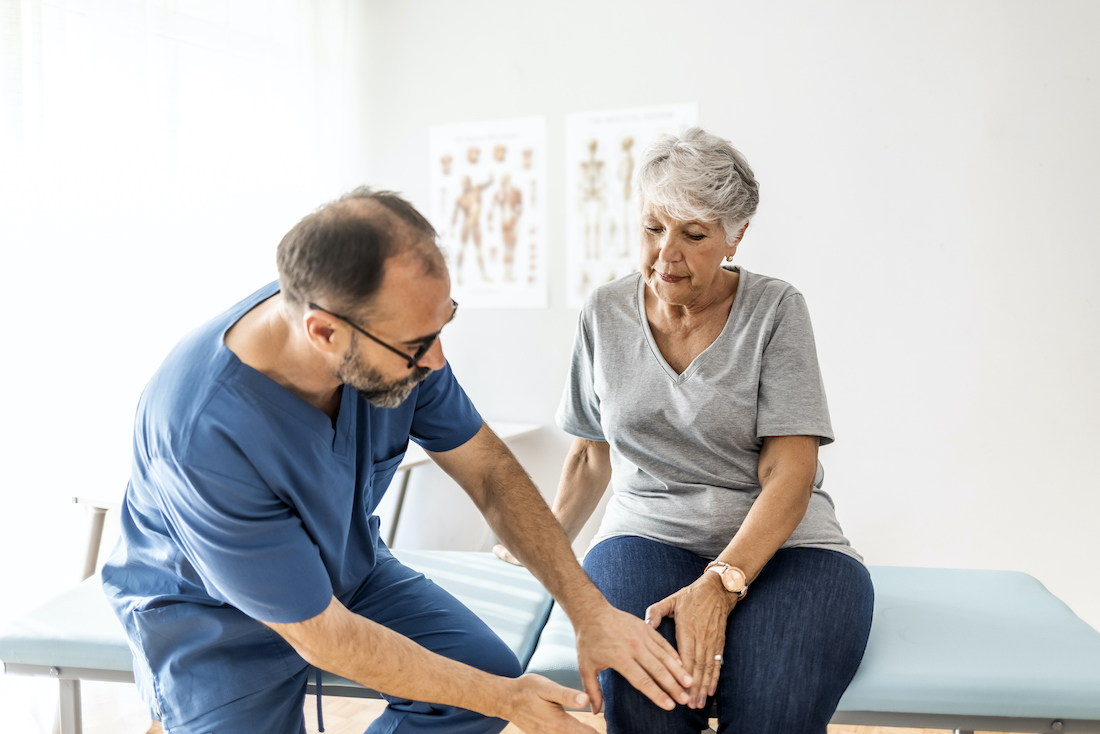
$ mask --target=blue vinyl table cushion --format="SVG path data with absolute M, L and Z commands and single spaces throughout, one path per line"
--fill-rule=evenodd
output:
M 1100 635 L 1034 578 L 1018 572 L 871 566 L 876 596 L 871 637 L 859 671 L 839 704 L 838 712 L 887 712 L 1028 718 L 1074 718 L 1100 721 Z M 528 669 L 569 687 L 580 688 L 573 629 L 567 617 L 555 606 Z
M 121 625 L 108 605 L 98 576 L 93 576 L 11 623 L 0 634 L 0 659 L 7 665 L 30 665 L 45 668 L 71 668 L 127 672 L 132 670 L 132 654 Z M 394 555 L 403 563 L 423 573 L 467 605 L 512 649 L 523 666 L 529 661 L 553 600 L 528 571 L 505 563 L 490 553 L 450 551 L 395 551 Z M 347 681 L 326 675 L 325 680 L 334 683 Z
M 93 575 L 78 585 L 49 600 L 31 612 L 9 623 L 0 634 L 0 660 L 6 665 L 34 665 L 59 668 L 78 668 L 125 672 L 132 671 L 132 656 L 125 633 L 110 607 L 104 594 L 99 576 Z
M 1100 719 L 1100 635 L 1034 578 L 1021 572 L 893 567 L 870 567 L 876 593 L 873 624 L 868 647 L 859 671 L 839 705 L 843 711 L 896 711 L 924 713 Z
M 1100 723 L 1100 633 L 1088 626 L 1030 575 L 1012 572 L 888 567 L 870 567 L 876 590 L 875 617 L 865 657 L 837 712 L 940 714 L 1035 719 L 1060 717 Z M 560 607 L 551 608 L 550 597 L 526 570 L 507 565 L 486 552 L 397 551 L 400 561 L 421 571 L 464 602 L 498 634 L 528 669 L 579 690 L 573 629 Z M 102 592 L 99 579 L 94 576 L 11 623 L 0 634 L 0 658 L 7 667 L 33 666 L 44 672 L 56 667 L 64 680 L 66 668 L 81 669 L 79 677 L 98 679 L 88 671 L 129 672 L 132 665 L 128 643 Z

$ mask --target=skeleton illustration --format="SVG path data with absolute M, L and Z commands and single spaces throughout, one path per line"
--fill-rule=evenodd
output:
M 601 221 L 605 207 L 604 194 L 604 167 L 605 161 L 597 159 L 598 140 L 592 139 L 588 143 L 589 159 L 581 162 L 580 206 L 583 219 L 585 254 L 586 259 L 600 259 Z
M 515 280 L 513 269 L 517 239 L 518 221 L 523 209 L 523 198 L 521 190 L 517 187 L 512 185 L 510 174 L 503 174 L 500 186 L 493 199 L 489 215 L 489 223 L 491 228 L 493 215 L 498 206 L 501 212 L 501 238 L 504 246 L 503 253 L 504 279 L 510 282 Z
M 633 234 L 634 229 L 631 208 L 632 182 L 634 163 L 632 148 L 634 141 L 633 136 L 627 135 L 621 141 L 622 153 L 617 173 L 622 187 L 622 223 L 621 234 L 623 245 L 622 256 L 626 257 L 630 255 L 631 247 L 633 243 Z

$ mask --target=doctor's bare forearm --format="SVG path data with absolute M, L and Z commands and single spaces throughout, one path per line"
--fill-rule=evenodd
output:
M 560 525 L 530 478 L 504 444 L 486 425 L 467 443 L 451 451 L 432 455 L 433 459 L 467 492 L 498 537 L 562 605 L 571 618 L 582 608 L 605 605 L 606 602 L 581 568 Z
M 398 633 L 350 611 L 334 597 L 324 612 L 308 620 L 290 624 L 264 623 L 284 638 L 309 663 L 378 691 L 408 699 L 461 707 L 489 716 L 511 719 L 513 713 L 508 708 L 512 695 L 513 680 L 496 676 L 431 652 Z

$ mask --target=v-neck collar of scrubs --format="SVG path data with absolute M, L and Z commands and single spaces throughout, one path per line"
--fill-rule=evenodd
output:
M 683 384 L 693 375 L 712 352 L 717 351 L 716 347 L 732 330 L 738 305 L 741 301 L 740 295 L 744 289 L 747 272 L 739 266 L 732 266 L 729 270 L 737 272 L 740 278 L 729 314 L 721 332 L 702 352 L 696 356 L 682 373 L 678 373 L 666 360 L 655 340 L 648 319 L 645 307 L 645 279 L 640 274 L 638 279 L 637 302 L 640 322 L 644 337 L 658 364 L 675 384 Z
M 347 457 L 354 443 L 354 416 L 358 392 L 348 384 L 343 385 L 335 428 L 327 414 L 258 370 L 244 363 L 225 343 L 225 333 L 252 309 L 279 292 L 276 282 L 254 294 L 255 298 L 251 298 L 241 302 L 238 309 L 230 314 L 230 318 L 219 333 L 219 352 L 227 361 L 228 368 L 241 386 L 247 388 L 276 408 L 289 414 L 324 438 L 336 456 Z

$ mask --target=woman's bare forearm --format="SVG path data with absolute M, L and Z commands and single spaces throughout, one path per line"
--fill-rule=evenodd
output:
M 775 553 L 787 540 L 804 517 L 812 491 L 817 462 L 818 438 L 813 436 L 783 436 L 766 438 L 760 457 L 759 474 L 762 489 L 738 531 L 717 559 L 741 569 L 751 584 Z
M 570 542 L 574 541 L 587 521 L 595 510 L 610 480 L 612 471 L 608 443 L 580 438 L 575 438 L 564 463 L 558 489 L 553 506 L 553 511 Z

